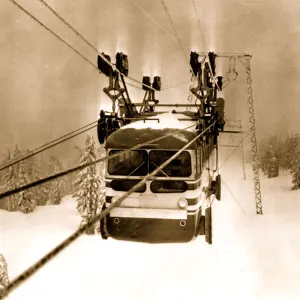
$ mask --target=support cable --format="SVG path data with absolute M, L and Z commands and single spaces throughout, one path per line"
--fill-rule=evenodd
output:
M 179 150 L 172 156 L 152 172 L 144 177 L 143 179 L 120 197 L 114 202 L 113 202 L 106 208 L 102 212 L 98 214 L 71 235 L 43 257 L 9 283 L 9 285 L 2 290 L 2 294 L 0 297 L 1 300 L 8 295 L 12 291 L 22 284 L 61 252 L 85 233 L 88 228 L 98 222 L 102 219 L 115 207 L 120 205 L 124 200 L 138 189 L 145 184 L 148 179 L 154 176 L 159 172 L 186 149 L 196 141 L 200 137 L 213 126 L 214 126 L 216 122 L 213 122 L 212 124 L 199 134 L 192 140 Z
M 95 46 L 94 46 L 81 34 L 73 27 L 62 17 L 48 4 L 43 0 L 37 0 L 39 1 L 48 9 L 62 22 L 72 31 L 80 38 L 95 52 L 108 64 L 117 72 L 121 75 L 122 75 L 133 81 L 149 88 L 155 91 L 155 90 L 153 87 L 143 83 L 139 81 L 134 78 L 127 75 L 127 76 L 118 70 L 114 64 L 113 64 L 102 55 Z
M 149 86 L 132 77 L 126 75 L 122 73 L 109 61 L 90 43 L 76 30 L 67 22 L 53 9 L 44 1 L 42 0 L 38 0 L 44 5 L 58 18 L 70 29 L 79 37 L 89 46 L 108 64 L 118 73 L 139 84 L 147 87 L 152 90 L 156 90 L 151 86 Z M 72 50 L 80 56 L 87 62 L 91 65 L 100 73 L 98 67 L 81 53 L 72 46 L 57 34 L 40 21 L 35 17 L 28 11 L 18 3 L 14 0 L 9 0 L 26 14 L 39 24 L 45 29 L 66 45 Z
M 238 148 L 243 142 L 246 138 L 249 134 L 250 136 L 250 132 L 246 132 L 246 133 L 243 137 L 243 138 L 239 143 L 239 144 L 235 146 L 235 147 L 232 151 L 228 156 L 224 162 L 223 162 L 219 168 L 219 170 L 221 169 L 223 165 L 227 162 L 232 155 Z
M 167 85 L 161 88 L 161 90 L 164 90 L 178 87 L 185 86 L 189 84 L 190 84 L 191 81 L 186 81 L 188 82 L 185 82 L 174 84 Z
M 198 9 L 196 5 L 195 4 L 194 0 L 192 0 L 193 7 L 196 14 L 198 24 L 202 40 L 205 53 L 206 51 L 207 53 L 207 49 L 205 37 L 202 29 L 202 23 L 200 18 L 200 14 Z
M 191 72 L 195 75 L 191 67 L 188 57 L 186 56 L 185 49 L 181 40 L 179 37 L 178 31 L 173 21 L 169 10 L 164 0 L 161 0 L 161 3 L 168 18 L 169 22 L 171 25 L 177 41 L 185 58 L 187 61 Z
M 9 0 L 27 15 L 39 24 L 45 29 L 66 45 L 72 50 L 76 53 L 92 66 L 98 70 L 97 66 L 93 64 L 93 63 L 77 50 L 62 38 L 57 34 L 40 21 L 29 12 L 23 7 L 20 4 L 13 0 Z
M 166 29 L 157 21 L 144 9 L 134 0 L 131 0 L 131 2 L 132 2 L 145 14 L 159 27 L 166 33 L 176 42 L 178 43 L 178 41 L 176 37 L 175 37 Z
M 190 66 L 190 63 L 185 53 L 185 50 L 183 45 L 178 35 L 178 31 L 173 22 L 171 16 L 167 7 L 164 1 L 162 0 L 161 1 L 161 2 L 168 17 L 168 19 L 170 23 L 172 26 L 173 31 L 175 34 L 175 36 L 173 35 L 156 20 L 143 8 L 134 0 L 131 0 L 132 3 L 138 8 L 159 27 L 167 34 L 177 43 L 178 43 L 187 61 L 189 66 Z M 189 69 L 193 72 L 191 68 Z
M 118 153 L 103 157 L 96 160 L 83 165 L 80 165 L 55 174 L 30 183 L 12 190 L 7 191 L 1 194 L 0 195 L 0 200 L 6 197 L 8 197 L 25 190 L 35 187 L 39 185 L 56 179 L 64 176 L 71 173 L 82 170 L 83 169 L 90 166 L 113 158 L 123 154 L 140 148 L 141 147 L 157 141 L 174 135 L 174 133 L 169 133 L 165 135 L 135 146 L 123 151 L 118 152 Z M 195 127 L 194 123 L 193 125 L 187 127 L 183 129 L 179 129 L 178 132 L 189 129 L 190 128 Z
M 51 148 L 60 144 L 87 131 L 92 129 L 103 123 L 104 122 L 94 125 L 92 125 L 96 123 L 99 121 L 95 121 L 82 127 L 67 134 L 53 140 L 30 151 L 27 155 L 17 158 L 11 162 L 0 167 L 0 171 L 1 171 L 14 165 L 22 161 L 32 157 Z
M 196 5 L 195 4 L 194 0 L 192 0 L 193 6 L 197 19 L 199 28 L 203 43 L 205 53 L 207 53 L 207 49 L 206 44 L 204 33 L 202 27 L 202 23 L 200 18 L 200 14 Z M 215 81 L 215 76 L 212 70 L 212 68 L 209 58 L 208 60 L 208 64 L 211 75 L 214 79 L 214 85 L 215 83 L 217 87 L 220 91 L 221 90 L 216 80 Z
M 247 216 L 247 215 L 244 209 L 237 199 L 234 195 L 233 193 L 226 184 L 222 178 L 221 180 L 222 182 L 225 186 L 227 190 L 228 190 L 232 197 L 235 201 L 246 216 Z

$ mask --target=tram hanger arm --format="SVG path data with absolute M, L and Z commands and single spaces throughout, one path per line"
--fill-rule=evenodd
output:
M 223 130 L 225 131 L 221 131 L 221 133 L 248 133 L 244 131 L 236 131 L 230 130 L 232 131 L 228 130 L 230 131 Z

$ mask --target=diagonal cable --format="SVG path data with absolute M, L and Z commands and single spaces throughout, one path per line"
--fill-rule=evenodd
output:
M 221 180 L 222 182 L 225 186 L 235 201 L 238 205 L 245 215 L 247 215 L 245 211 L 237 199 L 229 188 L 226 184 L 222 178 Z
M 66 175 L 74 172 L 79 171 L 85 168 L 110 159 L 118 156 L 124 153 L 128 153 L 129 152 L 140 148 L 141 147 L 157 141 L 174 135 L 174 132 L 173 132 L 146 142 L 141 144 L 139 144 L 126 150 L 118 152 L 118 153 L 103 157 L 96 160 L 92 162 L 82 165 L 77 166 L 73 168 L 68 169 L 59 173 L 41 179 L 30 183 L 12 190 L 7 191 L 1 194 L 0 195 L 0 200 L 20 192 L 37 186 L 56 179 L 62 177 Z M 194 124 L 192 125 L 187 127 L 183 129 L 179 129 L 178 132 L 183 131 L 190 128 L 195 126 Z
M 151 86 L 147 85 L 139 81 L 132 77 L 128 76 L 127 76 L 118 70 L 114 64 L 113 64 L 103 56 L 103 54 L 99 52 L 97 48 L 93 45 L 81 34 L 62 17 L 48 4 L 43 0 L 37 0 L 39 1 L 49 10 L 50 10 L 52 14 L 53 14 L 71 30 L 81 39 L 95 52 L 108 64 L 117 72 L 122 75 L 133 81 L 149 88 L 152 90 L 156 90 Z M 10 0 L 12 1 L 14 0 Z
M 192 0 L 193 7 L 196 14 L 198 24 L 199 28 L 203 43 L 205 53 L 209 52 L 208 51 L 206 44 L 204 33 L 202 27 L 202 23 L 200 18 L 200 14 L 198 9 L 196 5 L 195 4 L 194 0 Z M 209 59 L 208 62 L 208 63 L 211 75 L 214 77 L 214 75 L 212 71 L 212 67 Z M 217 82 L 215 80 L 215 83 L 218 89 L 220 90 L 220 88 Z
M 192 70 L 190 64 L 190 63 L 186 55 L 184 46 L 180 38 L 179 37 L 178 31 L 173 21 L 169 10 L 166 4 L 163 0 L 161 0 L 161 3 L 168 18 L 168 20 L 171 25 L 177 41 L 180 46 L 182 52 L 186 59 L 191 70 Z
M 207 53 L 207 49 L 205 37 L 202 29 L 202 23 L 200 18 L 200 14 L 198 9 L 196 5 L 195 4 L 194 0 L 192 0 L 193 7 L 196 14 L 198 24 L 202 40 L 204 49 L 205 51 L 205 53 Z
M 131 0 L 132 3 L 137 7 L 150 19 L 160 28 L 167 34 L 177 43 L 178 43 L 187 61 L 190 68 L 190 63 L 187 57 L 186 56 L 184 47 L 178 35 L 178 32 L 176 27 L 175 26 L 168 9 L 164 1 L 161 0 L 161 2 L 168 17 L 168 19 L 172 26 L 172 28 L 175 34 L 175 36 L 173 35 L 164 27 L 155 19 L 141 6 L 135 0 Z M 189 69 L 193 72 L 191 68 Z
M 244 136 L 242 140 L 240 142 L 231 152 L 226 159 L 218 169 L 220 170 L 222 167 L 229 159 L 236 150 L 243 142 L 250 133 L 251 132 L 247 132 Z
M 87 62 L 91 65 L 98 70 L 98 69 L 93 63 L 77 50 L 53 31 L 40 21 L 24 8 L 18 3 L 17 2 L 13 0 L 8 0 L 10 1 L 15 5 L 22 11 L 31 18 L 39 24 L 45 29 L 52 34 L 58 39 L 66 45 L 72 50 L 80 56 Z
M 2 299 L 8 295 L 12 291 L 33 275 L 66 248 L 75 241 L 82 235 L 83 235 L 88 228 L 105 217 L 113 208 L 120 205 L 124 200 L 138 189 L 150 178 L 154 176 L 159 172 L 193 143 L 208 130 L 213 126 L 214 126 L 216 122 L 213 122 L 212 124 L 199 134 L 191 141 L 178 151 L 171 157 L 162 164 L 152 172 L 144 177 L 139 183 L 134 186 L 120 197 L 116 201 L 112 203 L 100 213 L 98 214 L 83 226 L 76 231 L 65 240 L 58 245 L 38 261 L 10 282 L 8 286 L 2 290 L 2 294 L 0 297 Z
M 99 124 L 93 125 L 94 123 L 99 121 L 96 121 L 89 124 L 71 132 L 45 144 L 36 148 L 36 149 L 30 151 L 29 154 L 20 157 L 0 167 L 0 171 L 1 171 L 14 165 L 22 161 L 32 157 L 51 148 L 60 144 L 87 131 L 94 128 L 103 123 L 103 122 Z
M 97 66 L 76 49 L 57 34 L 34 16 L 28 11 L 18 3 L 14 0 L 9 0 L 21 10 L 45 29 L 52 34 L 59 40 L 69 47 L 72 50 L 76 53 L 92 66 L 99 72 L 100 72 Z M 97 49 L 88 42 L 88 45 L 93 47 L 93 50 L 97 52 L 100 57 L 116 71 L 116 72 L 141 85 L 147 86 L 149 89 L 154 90 L 152 87 L 147 85 L 132 77 L 126 75 L 122 73 L 110 62 L 100 53 L 99 53 Z M 68 24 L 68 27 L 73 30 L 74 33 L 81 38 L 86 42 L 88 41 L 76 30 L 69 24 L 65 21 L 64 20 L 64 24 Z M 64 19 L 58 15 L 60 14 L 56 13 L 52 8 L 51 11 L 56 16 L 60 18 L 60 21 Z M 40 1 L 45 5 L 45 1 L 39 0 Z M 50 5 L 46 5 L 48 6 L 46 7 L 50 9 Z

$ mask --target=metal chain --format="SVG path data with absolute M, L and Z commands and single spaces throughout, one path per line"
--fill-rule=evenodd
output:
M 180 46 L 181 50 L 183 54 L 186 59 L 192 73 L 193 73 L 193 71 L 190 65 L 190 63 L 188 57 L 186 56 L 185 49 L 181 40 L 179 37 L 178 31 L 173 21 L 169 10 L 166 4 L 163 0 L 161 0 L 161 3 L 167 16 L 169 21 L 171 25 L 177 41 Z
M 206 52 L 207 52 L 207 48 L 205 38 L 202 27 L 202 23 L 200 18 L 200 14 L 198 9 L 196 5 L 195 4 L 194 0 L 192 2 L 194 10 L 196 13 L 197 20 L 201 36 L 203 44 L 204 50 Z
M 187 103 L 188 104 L 192 104 L 193 102 L 193 96 L 194 96 L 192 92 L 191 93 L 191 89 L 195 86 L 194 85 L 196 79 L 196 75 L 195 77 L 193 72 L 192 74 L 190 83 L 189 92 Z M 191 107 L 187 107 L 187 111 L 191 111 Z

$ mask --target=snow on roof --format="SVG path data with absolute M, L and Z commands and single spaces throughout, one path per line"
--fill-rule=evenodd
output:
M 124 129 L 131 128 L 140 129 L 144 129 L 148 128 L 161 130 L 162 129 L 170 128 L 175 129 L 184 129 L 193 125 L 195 125 L 195 121 L 183 121 L 177 120 L 182 118 L 186 119 L 190 118 L 183 114 L 164 113 L 159 115 L 151 117 L 147 117 L 147 120 L 144 121 L 144 120 L 133 122 L 129 124 L 122 127 L 121 130 Z M 186 130 L 193 131 L 194 131 L 195 127 L 192 127 Z M 155 119 L 153 120 L 148 120 L 149 119 Z M 158 121 L 157 119 L 159 119 L 159 123 Z

